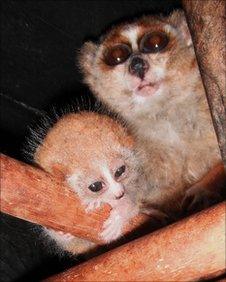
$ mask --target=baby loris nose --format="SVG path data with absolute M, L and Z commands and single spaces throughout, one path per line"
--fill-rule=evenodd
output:
M 124 191 L 121 192 L 121 193 L 115 196 L 117 200 L 118 199 L 119 199 L 123 197 L 124 195 Z
M 116 199 L 119 199 L 123 197 L 125 193 L 124 186 L 122 184 L 118 183 L 113 187 L 113 193 Z

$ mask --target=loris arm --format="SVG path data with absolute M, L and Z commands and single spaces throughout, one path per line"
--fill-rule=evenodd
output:
M 192 186 L 187 190 L 182 204 L 182 209 L 184 210 L 191 211 L 204 208 L 205 206 L 209 206 L 209 203 L 215 204 L 214 203 L 222 199 L 222 194 L 225 199 L 226 189 L 226 175 L 223 163 L 220 163 L 211 169 L 202 179 Z

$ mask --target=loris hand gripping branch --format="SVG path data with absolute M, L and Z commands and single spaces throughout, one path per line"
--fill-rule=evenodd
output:
M 207 205 L 219 198 L 218 190 L 205 189 L 200 186 L 192 189 L 188 188 L 198 180 L 213 167 L 221 161 L 216 138 L 212 123 L 189 32 L 183 12 L 174 11 L 169 17 L 153 16 L 146 16 L 132 22 L 124 23 L 113 28 L 102 37 L 98 43 L 86 42 L 81 51 L 79 61 L 84 75 L 84 79 L 96 96 L 114 111 L 119 113 L 126 121 L 130 123 L 137 137 L 137 141 L 142 152 L 145 172 L 149 182 L 149 192 L 148 203 L 173 212 L 180 210 L 181 206 L 190 198 L 191 200 L 187 207 L 192 209 L 196 204 L 205 199 Z

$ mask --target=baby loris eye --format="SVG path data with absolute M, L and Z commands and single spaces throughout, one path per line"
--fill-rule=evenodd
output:
M 88 187 L 92 192 L 97 192 L 101 190 L 103 187 L 103 186 L 102 182 L 98 181 L 93 183 Z
M 164 50 L 164 48 L 168 45 L 169 41 L 169 38 L 167 34 L 163 32 L 157 31 L 149 33 L 148 33 L 143 36 L 140 42 L 139 47 L 140 51 L 143 53 L 156 53 Z
M 132 51 L 131 50 L 129 46 L 125 44 L 118 44 L 120 45 L 116 45 L 108 49 L 104 52 L 104 61 L 107 65 L 111 66 L 115 66 L 116 65 L 121 64 L 127 60 L 131 54 Z
M 125 171 L 126 170 L 126 166 L 124 165 L 120 167 L 116 170 L 116 171 L 114 175 L 116 177 L 114 178 L 119 178 Z

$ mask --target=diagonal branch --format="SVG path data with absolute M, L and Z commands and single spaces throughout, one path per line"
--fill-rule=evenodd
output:
M 0 156 L 1 166 L 1 211 L 22 219 L 68 233 L 70 233 L 79 237 L 90 240 L 97 243 L 102 243 L 98 236 L 102 228 L 103 223 L 109 216 L 110 207 L 106 205 L 100 209 L 89 214 L 86 213 L 78 198 L 72 191 L 61 182 L 45 172 L 41 170 L 1 154 Z M 124 235 L 143 224 L 149 218 L 144 215 L 139 215 L 129 224 L 124 231 Z
M 103 254 L 84 263 L 74 267 L 60 274 L 53 276 L 45 281 L 62 281 L 66 282 L 77 281 L 197 281 L 218 276 L 225 272 L 225 202 L 194 215 L 179 222 L 145 236 L 121 246 L 109 252 Z

